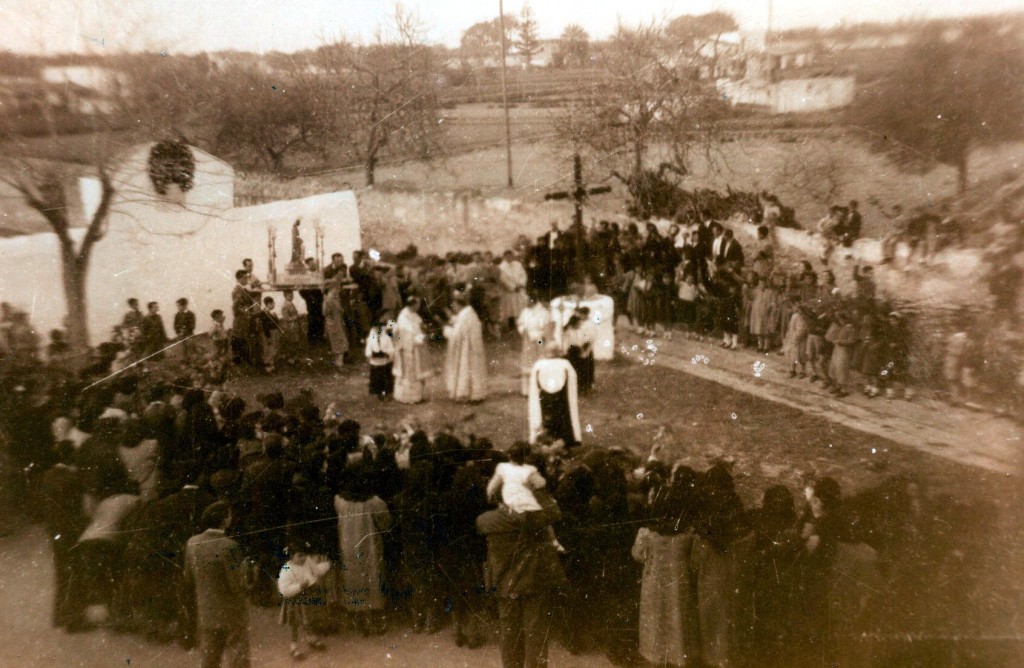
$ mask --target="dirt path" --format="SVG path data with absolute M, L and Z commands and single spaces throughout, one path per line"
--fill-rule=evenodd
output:
M 759 354 L 745 350 L 723 350 L 716 341 L 700 343 L 676 336 L 673 340 L 643 338 L 620 327 L 617 331 L 619 353 L 639 363 L 661 365 L 719 383 L 733 389 L 796 409 L 815 416 L 950 460 L 1004 474 L 1018 475 L 1024 472 L 1024 428 L 1013 420 L 954 406 L 931 398 L 916 398 L 912 401 L 871 398 L 856 394 L 840 400 L 832 397 L 821 386 L 802 379 L 789 379 L 785 358 L 775 354 Z

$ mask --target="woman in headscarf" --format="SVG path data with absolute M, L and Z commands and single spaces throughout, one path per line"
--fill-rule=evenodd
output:
M 696 592 L 690 577 L 690 555 L 693 542 L 693 521 L 695 517 L 697 474 L 690 467 L 680 466 L 675 468 L 670 481 L 652 492 L 647 523 L 639 531 L 633 547 L 633 557 L 643 564 L 640 600 L 639 653 L 654 666 L 685 666 L 694 664 L 699 653 Z
M 340 287 L 337 283 L 329 283 L 326 288 L 323 309 L 324 319 L 335 367 L 339 370 L 343 368 L 345 356 L 349 349 L 349 345 L 344 318 L 344 311 L 341 300 Z
M 717 463 L 704 473 L 698 485 L 698 513 L 695 525 L 696 535 L 692 556 L 691 568 L 696 584 L 701 660 L 709 667 L 730 666 L 734 660 L 735 606 L 735 593 L 736 585 L 733 543 L 746 533 L 746 520 L 741 500 L 735 490 L 732 476 L 724 463 Z
M 437 559 L 439 536 L 439 504 L 434 461 L 429 440 L 424 432 L 416 431 L 410 437 L 409 466 L 398 501 L 400 529 L 404 567 L 411 591 L 409 605 L 413 620 L 413 630 L 417 633 L 425 632 L 432 633 L 440 629 L 440 618 L 442 607 L 440 576 Z
M 386 629 L 384 614 L 385 603 L 384 590 L 384 554 L 382 534 L 392 527 L 392 518 L 386 503 L 375 494 L 369 468 L 366 464 L 359 463 L 348 467 L 343 473 L 340 491 L 333 501 L 338 519 L 338 533 L 342 567 L 338 584 L 341 605 L 348 611 L 357 614 L 361 633 L 365 636 L 383 634 Z
M 424 375 L 421 368 L 421 348 L 424 342 L 423 321 L 419 313 L 422 302 L 418 296 L 411 296 L 400 313 L 395 326 L 393 339 L 394 349 L 393 373 L 395 377 L 394 399 L 400 403 L 413 404 L 423 401 L 424 387 Z
M 761 507 L 750 513 L 751 534 L 735 542 L 737 569 L 737 636 L 736 651 L 740 665 L 784 668 L 793 664 L 791 619 L 795 598 L 801 544 L 796 529 L 796 515 L 792 494 L 784 485 L 774 485 L 765 490 Z

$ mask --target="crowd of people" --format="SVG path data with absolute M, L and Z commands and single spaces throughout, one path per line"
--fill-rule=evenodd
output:
M 842 296 L 830 272 L 787 266 L 776 256 L 767 224 L 752 252 L 709 216 L 694 216 L 668 228 L 600 225 L 550 231 L 495 258 L 488 252 L 374 262 L 357 252 L 350 267 L 338 253 L 323 271 L 324 289 L 299 291 L 308 312 L 301 317 L 288 291 L 280 309 L 247 260 L 236 273 L 230 330 L 223 310 L 212 311 L 208 340 L 203 342 L 187 300 L 178 299 L 171 338 L 153 301 L 144 316 L 133 298 L 112 342 L 99 345 L 73 377 L 61 363 L 61 336 L 50 337 L 50 375 L 16 375 L 5 428 L 18 469 L 18 498 L 37 500 L 52 543 L 55 569 L 54 624 L 74 633 L 101 622 L 148 638 L 200 646 L 204 665 L 217 665 L 226 650 L 236 665 L 246 665 L 248 605 L 279 605 L 294 660 L 326 648 L 333 633 L 379 634 L 398 623 L 429 634 L 451 624 L 457 644 L 478 648 L 496 634 L 505 666 L 543 665 L 552 635 L 572 652 L 602 651 L 619 665 L 644 659 L 657 666 L 829 665 L 870 609 L 862 587 L 855 592 L 836 573 L 859 567 L 860 582 L 870 584 L 874 558 L 844 513 L 838 484 L 827 478 L 808 483 L 802 510 L 786 487 L 769 487 L 759 508 L 745 508 L 722 461 L 703 471 L 663 460 L 657 447 L 645 462 L 618 448 L 579 447 L 578 426 L 567 419 L 559 434 L 545 421 L 530 443 L 502 444 L 448 428 L 429 434 L 412 424 L 365 429 L 346 415 L 344 400 L 321 406 L 311 389 L 289 399 L 270 391 L 255 406 L 223 389 L 233 373 L 272 373 L 320 351 L 330 366 L 350 368 L 364 351 L 372 395 L 405 403 L 420 403 L 427 376 L 419 349 L 432 338 L 447 339 L 446 382 L 451 400 L 479 402 L 487 396 L 483 338 L 521 337 L 522 394 L 531 395 L 538 359 L 566 357 L 584 395 L 594 387 L 593 333 L 587 308 L 573 310 L 556 340 L 548 301 L 556 296 L 610 294 L 629 325 L 647 336 L 715 337 L 728 349 L 744 345 L 786 354 L 793 374 L 828 383 L 840 397 L 850 388 L 850 370 L 862 370 L 869 390 L 892 389 L 905 372 L 906 352 L 900 316 L 879 307 L 869 268 L 854 269 L 855 295 Z M 23 316 L 6 307 L 5 354 L 25 368 L 38 356 L 38 342 Z M 180 377 L 160 377 L 161 357 L 180 347 Z
M 414 423 L 366 429 L 345 415 L 344 400 L 322 406 L 312 389 L 287 398 L 276 392 L 261 396 L 257 405 L 187 378 L 158 381 L 150 374 L 124 374 L 83 391 L 80 385 L 19 386 L 19 409 L 7 426 L 16 442 L 33 444 L 34 462 L 24 470 L 25 498 L 38 502 L 52 544 L 55 574 L 53 624 L 74 633 L 101 623 L 157 641 L 199 645 L 204 666 L 218 665 L 223 650 L 246 666 L 248 606 L 279 606 L 294 660 L 356 635 L 373 636 L 399 624 L 429 635 L 449 625 L 459 646 L 480 647 L 496 635 L 505 666 L 542 665 L 551 636 L 573 653 L 602 651 L 620 666 L 645 659 L 656 666 L 827 665 L 865 620 L 874 558 L 844 517 L 840 487 L 828 477 L 808 483 L 802 511 L 787 487 L 769 487 L 759 508 L 744 508 L 725 462 L 701 471 L 664 459 L 659 445 L 645 462 L 619 448 L 567 448 L 547 440 L 506 445 L 446 428 L 428 435 Z M 860 568 L 856 592 L 837 574 Z

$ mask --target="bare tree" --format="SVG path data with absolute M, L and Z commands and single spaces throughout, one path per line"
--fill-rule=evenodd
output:
M 91 134 L 73 137 L 66 135 L 67 124 L 44 99 L 37 106 L 46 135 L 29 138 L 19 131 L 16 117 L 0 117 L 0 139 L 4 140 L 5 156 L 0 161 L 0 181 L 9 187 L 25 207 L 43 221 L 56 237 L 59 248 L 66 313 L 65 321 L 67 341 L 74 351 L 88 348 L 87 280 L 93 252 L 106 235 L 117 202 L 131 202 L 140 196 L 116 181 L 114 174 L 122 150 L 134 143 L 151 139 L 153 128 L 171 117 L 166 108 L 168 101 L 143 95 L 135 98 L 130 76 L 123 85 L 108 96 L 109 108 L 105 113 L 95 113 L 88 118 Z M 82 176 L 94 176 L 100 185 L 95 210 L 85 212 L 75 185 Z M 128 57 L 123 54 L 117 54 L 103 64 L 122 66 Z M 130 131 L 125 129 L 125 117 L 136 117 L 140 122 Z M 138 63 L 156 63 L 153 57 L 136 55 L 131 58 Z M 46 160 L 35 156 L 40 152 L 48 154 Z
M 6 160 L 0 167 L 0 179 L 15 189 L 29 207 L 43 218 L 59 241 L 63 285 L 67 309 L 66 324 L 67 341 L 73 350 L 82 350 L 88 347 L 88 333 L 86 303 L 86 281 L 93 247 L 105 236 L 112 201 L 115 190 L 105 163 L 101 160 L 96 163 L 101 189 L 99 205 L 88 221 L 81 241 L 76 243 L 72 230 L 72 207 L 68 190 L 72 177 L 70 167 L 63 163 L 20 160 Z
M 632 190 L 646 179 L 645 162 L 652 148 L 657 147 L 668 157 L 660 175 L 668 173 L 685 174 L 693 151 L 710 151 L 717 141 L 716 123 L 726 112 L 726 106 L 710 85 L 696 77 L 666 42 L 663 28 L 656 23 L 634 28 L 620 26 L 603 50 L 593 82 L 555 123 L 560 138 L 575 150 L 587 149 L 595 160 L 608 166 Z
M 331 130 L 335 127 L 334 120 L 322 106 L 312 83 L 293 72 L 270 74 L 256 68 L 230 67 L 217 75 L 208 88 L 209 94 L 215 96 L 213 121 L 218 127 L 213 144 L 221 151 L 244 157 L 261 159 L 277 174 L 285 172 L 285 158 L 299 148 L 322 153 Z
M 419 22 L 399 6 L 388 31 L 379 30 L 375 42 L 368 45 L 355 45 L 341 40 L 319 48 L 319 66 L 323 72 L 317 93 L 326 100 L 335 128 L 332 135 L 341 150 L 353 160 L 363 165 L 367 185 L 374 185 L 377 165 L 383 156 L 396 159 L 409 158 L 429 160 L 443 155 L 440 104 L 441 65 L 436 51 L 426 44 Z

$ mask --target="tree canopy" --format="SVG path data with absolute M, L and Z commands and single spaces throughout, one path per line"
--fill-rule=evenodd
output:
M 560 37 L 560 44 L 563 61 L 565 66 L 579 68 L 586 67 L 589 63 L 589 50 L 590 38 L 586 31 L 578 24 L 569 24 L 564 29 Z
M 888 75 L 858 97 L 848 113 L 849 122 L 865 130 L 876 148 L 892 156 L 900 164 L 909 168 L 927 168 L 937 163 L 957 168 L 959 191 L 967 189 L 970 151 L 979 146 L 1024 137 L 1024 41 L 1018 30 L 991 19 L 967 19 L 958 33 L 935 27 L 922 33 L 906 50 L 902 58 Z
M 531 8 L 528 3 L 523 6 L 520 14 L 520 18 L 516 26 L 514 44 L 518 54 L 523 60 L 524 64 L 528 69 L 532 67 L 533 57 L 540 51 L 540 43 L 538 33 L 538 25 Z
M 476 58 L 498 57 L 501 53 L 502 40 L 500 19 L 496 17 L 490 20 L 476 23 L 465 30 L 460 39 L 460 49 L 465 57 Z M 504 17 L 506 55 L 514 43 L 518 21 L 512 16 Z

